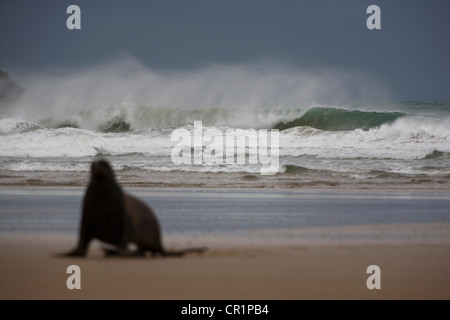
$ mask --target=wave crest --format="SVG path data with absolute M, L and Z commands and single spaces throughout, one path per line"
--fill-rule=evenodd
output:
M 398 112 L 366 112 L 355 110 L 348 110 L 333 108 L 327 108 L 315 107 L 308 110 L 305 114 L 300 117 L 288 122 L 279 122 L 273 127 L 276 129 L 283 130 L 300 126 L 307 126 L 318 129 L 328 131 L 351 131 L 357 129 L 367 130 L 378 127 L 384 124 L 388 124 L 393 122 L 400 117 L 404 116 L 405 114 Z

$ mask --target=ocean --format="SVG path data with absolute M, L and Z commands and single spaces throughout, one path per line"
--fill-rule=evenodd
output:
M 265 62 L 243 65 L 209 65 L 193 70 L 177 71 L 149 69 L 134 58 L 123 58 L 81 70 L 51 70 L 20 74 L 12 82 L 6 78 L 7 89 L 0 100 L 0 185 L 85 185 L 89 178 L 90 162 L 100 158 L 110 161 L 122 183 L 133 186 L 280 188 L 382 188 L 390 187 L 450 190 L 450 101 L 397 101 L 383 83 L 363 74 L 342 70 L 311 70 L 295 68 L 281 63 Z
M 196 186 L 196 177 L 201 181 L 200 186 L 208 187 L 208 181 L 214 186 L 272 186 L 285 187 L 325 185 L 329 186 L 370 184 L 391 182 L 405 184 L 447 184 L 450 177 L 450 101 L 413 101 L 372 104 L 346 105 L 318 105 L 278 108 L 161 108 L 149 106 L 107 106 L 103 108 L 66 109 L 62 106 L 57 115 L 41 113 L 30 118 L 13 116 L 5 111 L 0 114 L 0 169 L 3 179 L 14 175 L 26 178 L 35 174 L 82 173 L 89 172 L 91 160 L 104 158 L 110 161 L 117 173 L 131 178 L 138 185 L 155 182 L 152 177 L 158 177 L 159 184 L 177 177 L 177 186 Z M 229 161 L 218 161 L 214 164 L 188 162 L 184 163 L 174 163 L 171 153 L 179 141 L 172 138 L 173 132 L 179 128 L 192 133 L 196 121 L 201 121 L 203 134 L 207 129 L 225 133 L 229 129 L 278 131 L 279 135 L 279 151 L 278 171 L 274 176 L 264 176 L 260 175 L 261 163 L 248 163 L 252 150 L 247 143 L 245 151 L 245 162 Z M 212 142 L 203 138 L 202 151 Z M 190 156 L 192 160 L 196 151 L 192 147 Z

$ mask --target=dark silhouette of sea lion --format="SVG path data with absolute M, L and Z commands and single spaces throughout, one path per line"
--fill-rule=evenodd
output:
M 162 244 L 160 226 L 156 216 L 152 209 L 145 203 L 131 195 L 124 193 L 115 179 L 113 171 L 109 163 L 103 160 L 92 162 L 91 169 L 91 179 L 84 198 L 82 216 L 79 234 L 79 241 L 77 247 L 63 256 L 86 256 L 90 241 L 94 239 L 116 246 L 117 250 L 105 249 L 105 253 L 124 256 L 133 255 L 144 256 L 147 250 L 154 255 L 159 254 L 163 256 L 180 256 L 188 252 L 203 252 L 206 248 L 193 248 L 176 251 L 165 250 Z M 127 247 L 129 243 L 137 244 L 137 250 L 133 253 L 129 252 Z

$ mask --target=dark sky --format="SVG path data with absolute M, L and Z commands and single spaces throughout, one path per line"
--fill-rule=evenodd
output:
M 165 0 L 155 1 L 121 0 L 70 1 L 58 0 L 0 0 L 0 68 L 12 74 L 59 68 L 68 69 L 86 68 L 127 53 L 136 58 L 149 68 L 164 70 L 181 70 L 194 69 L 207 63 L 233 64 L 254 62 L 260 60 L 284 62 L 304 68 L 315 69 L 334 68 L 361 72 L 386 84 L 398 99 L 407 100 L 450 99 L 450 0 L 339 0 L 290 0 Z M 368 30 L 366 8 L 374 3 L 381 8 L 381 30 Z M 67 30 L 67 6 L 75 4 L 81 8 L 81 30 Z

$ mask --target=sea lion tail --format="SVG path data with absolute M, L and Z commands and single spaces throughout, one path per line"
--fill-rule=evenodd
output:
M 203 253 L 208 249 L 205 247 L 200 247 L 196 248 L 189 248 L 178 250 L 166 250 L 164 249 L 159 253 L 163 256 L 182 256 L 188 253 Z
M 154 251 L 153 254 L 159 253 L 162 256 L 170 257 L 169 256 L 175 257 L 175 256 L 179 257 L 183 256 L 188 253 L 198 253 L 200 254 L 206 251 L 208 249 L 205 247 L 201 247 L 197 248 L 188 248 L 180 250 L 165 250 L 163 247 L 162 249 L 158 251 Z M 127 252 L 121 252 L 121 251 L 114 248 L 108 248 L 104 247 L 103 250 L 105 254 L 105 256 L 109 257 L 126 256 L 145 256 L 145 252 L 141 251 L 131 252 L 125 253 Z

